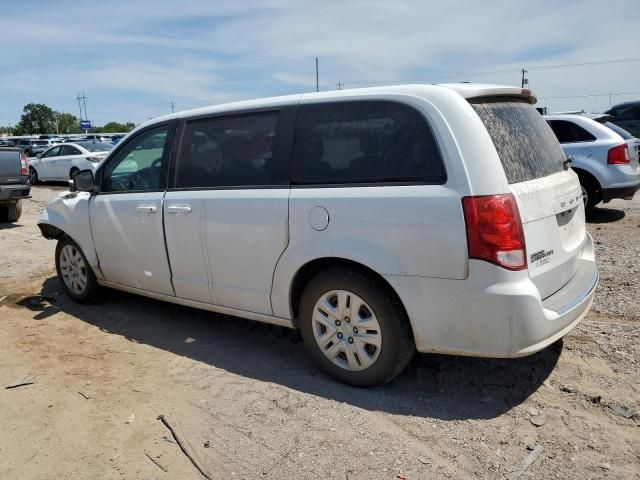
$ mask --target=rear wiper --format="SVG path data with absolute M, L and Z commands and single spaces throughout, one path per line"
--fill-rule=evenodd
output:
M 565 160 L 563 162 L 563 168 L 566 170 L 568 170 L 570 166 L 574 159 L 574 157 L 570 155 L 571 156 L 567 156 Z

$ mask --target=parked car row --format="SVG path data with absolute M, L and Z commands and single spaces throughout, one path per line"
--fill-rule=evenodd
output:
M 580 182 L 547 122 L 533 107 L 535 100 L 530 91 L 511 87 L 465 84 L 384 87 L 308 94 L 235 103 L 173 114 L 138 127 L 95 168 L 79 171 L 70 191 L 53 199 L 38 221 L 44 237 L 58 240 L 55 256 L 58 277 L 67 295 L 78 302 L 92 302 L 104 286 L 185 305 L 299 329 L 312 357 L 335 378 L 358 387 L 387 383 L 405 367 L 415 351 L 493 357 L 520 357 L 537 352 L 570 332 L 590 308 L 598 278 L 593 242 L 586 230 Z
M 22 149 L 28 157 L 32 157 L 42 152 L 50 146 L 67 142 L 98 142 L 107 143 L 113 145 L 117 144 L 125 135 L 113 135 L 91 134 L 89 135 L 79 135 L 65 138 L 52 135 L 42 135 L 37 138 L 20 138 L 4 137 L 0 138 L 0 147 L 14 147 Z

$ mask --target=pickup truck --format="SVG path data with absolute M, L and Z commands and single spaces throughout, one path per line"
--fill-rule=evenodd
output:
M 24 152 L 19 148 L 0 148 L 0 222 L 14 222 L 18 220 L 22 212 L 22 199 L 30 198 L 30 185 L 28 181 L 28 171 L 27 158 Z

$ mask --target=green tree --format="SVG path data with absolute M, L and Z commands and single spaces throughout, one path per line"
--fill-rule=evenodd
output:
M 41 104 L 30 103 L 24 106 L 22 115 L 20 121 L 16 126 L 16 134 L 45 134 L 55 131 L 55 122 L 54 111 L 46 105 Z
M 94 128 L 92 131 L 96 133 L 122 133 L 129 132 L 135 125 L 131 123 L 124 124 L 116 122 L 108 122 L 103 126 Z
M 81 133 L 79 125 L 79 119 L 74 115 L 70 113 L 60 113 L 56 112 L 56 117 L 58 126 L 57 131 L 61 134 L 66 134 Z

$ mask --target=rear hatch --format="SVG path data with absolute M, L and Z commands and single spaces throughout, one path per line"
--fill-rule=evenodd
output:
M 512 192 L 516 200 L 524 231 L 529 276 L 539 290 L 542 299 L 551 295 L 568 283 L 576 272 L 578 259 L 583 249 L 586 238 L 584 212 L 579 181 L 575 173 L 569 169 L 565 169 L 565 156 L 555 135 L 542 117 L 530 103 L 523 99 L 506 97 L 486 97 L 469 100 L 486 127 L 499 155 Z
M 0 148 L 0 185 L 5 184 L 21 183 L 21 168 L 20 149 L 12 148 Z

